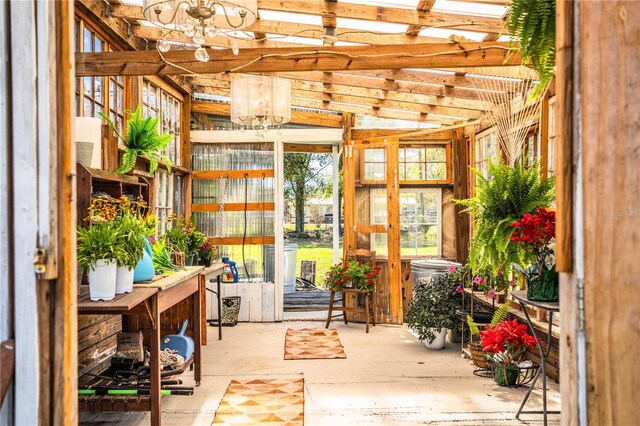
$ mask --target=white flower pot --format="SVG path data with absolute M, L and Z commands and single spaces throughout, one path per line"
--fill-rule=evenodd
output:
M 423 342 L 426 347 L 431 350 L 439 350 L 444 348 L 446 339 L 447 329 L 442 327 L 439 331 L 435 329 L 433 330 L 436 336 L 434 340 L 430 344 L 427 339 Z
M 90 290 L 90 297 L 92 301 L 103 300 L 112 300 L 115 296 L 117 268 L 117 264 L 115 259 L 99 259 L 95 264 L 91 265 L 88 275 L 89 286 Z
M 116 286 L 115 293 L 117 294 L 128 293 L 132 291 L 133 287 L 134 269 L 129 269 L 126 267 L 118 267 L 116 277 Z

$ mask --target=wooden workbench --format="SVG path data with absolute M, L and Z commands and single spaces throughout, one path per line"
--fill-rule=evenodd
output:
M 111 301 L 93 301 L 89 299 L 88 288 L 81 289 L 78 300 L 78 313 L 84 315 L 101 315 L 106 314 L 123 315 L 123 329 L 128 331 L 141 330 L 145 336 L 145 343 L 150 347 L 151 361 L 151 393 L 150 397 L 138 396 L 133 400 L 121 401 L 114 397 L 92 396 L 81 401 L 79 409 L 87 411 L 151 411 L 151 424 L 155 426 L 161 424 L 160 395 L 160 335 L 175 333 L 180 324 L 172 324 L 176 318 L 187 319 L 183 316 L 186 310 L 178 308 L 184 300 L 190 308 L 188 317 L 192 325 L 194 344 L 193 362 L 196 385 L 200 385 L 202 373 L 201 358 L 202 314 L 200 285 L 203 266 L 193 266 L 181 271 L 157 278 L 151 281 L 135 284 L 133 292 L 117 296 Z

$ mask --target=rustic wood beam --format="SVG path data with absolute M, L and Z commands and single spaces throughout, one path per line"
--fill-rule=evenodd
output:
M 448 39 L 436 37 L 416 36 L 411 36 L 404 34 L 397 34 L 381 33 L 358 29 L 348 28 L 338 28 L 338 36 L 340 41 L 378 45 L 420 43 L 447 43 Z M 323 33 L 323 26 L 316 25 L 259 19 L 252 25 L 244 30 L 249 33 L 273 34 L 287 36 L 292 35 L 305 38 L 320 39 Z M 136 22 L 144 19 L 141 6 L 119 5 L 111 5 L 111 16 L 124 19 L 131 23 L 134 34 L 139 26 Z M 156 33 L 151 32 L 147 33 L 141 32 L 139 36 L 151 40 L 157 39 Z M 180 41 L 174 36 L 178 33 L 173 33 L 168 38 Z M 207 36 L 207 45 L 211 38 Z M 157 29 L 151 27 L 140 27 Z
M 409 132 L 417 132 L 425 129 L 404 129 L 400 130 L 380 129 L 352 129 L 352 140 L 359 140 L 383 137 L 387 137 L 400 136 L 406 134 Z M 454 134 L 453 130 L 446 130 L 422 136 L 418 135 L 414 137 L 402 138 L 403 141 L 413 140 L 420 141 L 424 141 L 444 143 L 448 143 L 452 141 Z
M 354 103 L 359 103 L 363 102 L 368 105 L 384 107 L 384 105 L 368 104 L 366 99 L 378 101 L 387 101 L 407 104 L 403 107 L 395 106 L 390 108 L 407 109 L 418 111 L 423 107 L 431 109 L 423 112 L 456 117 L 478 118 L 487 105 L 479 101 L 475 101 L 446 98 L 416 94 L 394 92 L 383 90 L 305 81 L 291 80 L 291 86 L 294 92 L 317 92 L 330 96 L 325 101 L 332 101 Z M 229 75 L 223 75 L 215 78 L 207 77 L 197 77 L 189 80 L 191 84 L 198 87 L 199 91 L 206 93 L 206 89 L 212 88 L 229 90 L 231 79 Z M 342 96 L 353 98 L 351 102 L 344 100 L 338 100 Z M 213 94 L 221 94 L 217 92 Z
M 445 117 L 433 117 L 426 114 L 422 114 L 378 107 L 348 104 L 344 104 L 312 99 L 292 97 L 291 102 L 292 106 L 306 108 L 339 112 L 374 116 L 384 118 L 427 123 L 438 125 L 447 125 L 457 120 Z M 228 104 L 217 103 L 205 101 L 192 101 L 192 112 L 226 116 L 230 115 L 230 108 Z M 312 113 L 293 110 L 291 122 L 294 122 L 294 113 L 299 116 L 295 122 L 307 124 L 322 125 L 324 124 L 312 123 L 307 118 L 299 119 L 300 115 L 304 116 L 310 114 L 332 117 L 330 114 Z M 335 120 L 331 122 L 335 125 Z
M 416 8 L 417 11 L 427 12 L 431 10 L 436 0 L 420 0 Z M 410 25 L 407 29 L 406 34 L 412 36 L 417 36 L 424 26 L 419 25 Z
M 161 55 L 158 51 L 128 52 L 76 53 L 76 76 L 140 75 L 211 74 L 229 72 L 328 71 L 415 68 L 442 68 L 472 66 L 478 67 L 489 66 L 520 65 L 522 57 L 507 43 L 481 43 L 387 45 L 383 46 L 347 46 L 314 48 L 242 49 L 237 56 L 228 50 L 211 52 L 212 60 L 205 63 L 199 61 L 195 58 L 192 50 L 173 50 Z
M 271 10 L 294 13 L 299 13 L 374 21 L 380 21 L 429 27 L 434 26 L 440 28 L 453 28 L 461 30 L 483 32 L 494 32 L 502 29 L 502 21 L 498 18 L 484 17 L 460 14 L 429 12 L 400 8 L 384 7 L 338 2 L 326 2 L 322 0 L 260 0 L 257 5 L 261 9 Z
M 130 34 L 128 30 L 128 24 L 115 16 L 107 16 L 105 12 L 105 7 L 104 3 L 93 1 L 95 0 L 75 0 L 75 9 L 86 15 L 91 21 L 96 23 L 106 32 L 114 38 L 123 49 L 128 50 L 145 50 L 146 43 Z
M 342 128 L 342 116 L 335 114 L 326 114 L 314 112 L 292 110 L 291 113 L 291 123 L 305 124 L 325 127 Z M 230 108 L 229 104 L 200 101 L 192 101 L 191 111 L 195 113 L 200 113 L 213 115 L 226 116 L 230 116 Z
M 383 78 L 391 80 L 436 85 L 442 85 L 448 87 L 475 89 L 476 86 L 474 82 L 475 77 L 465 76 L 460 76 L 453 74 L 445 74 L 441 72 L 429 70 L 419 71 L 400 69 L 402 70 L 369 70 L 347 71 L 350 75 L 354 75 L 370 77 Z

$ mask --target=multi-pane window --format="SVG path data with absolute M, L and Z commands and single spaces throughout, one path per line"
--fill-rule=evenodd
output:
M 169 226 L 168 221 L 168 217 L 172 214 L 179 216 L 184 216 L 184 199 L 183 176 L 170 173 L 163 169 L 158 169 L 155 174 L 155 183 L 154 187 L 155 191 L 155 213 L 158 223 L 158 233 L 162 235 Z
M 491 129 L 482 133 L 481 133 L 476 136 L 476 149 L 475 168 L 487 179 L 489 178 L 488 163 L 490 158 L 495 163 L 499 158 L 499 148 L 498 137 L 496 129 Z
M 98 117 L 99 112 L 107 112 L 122 133 L 124 127 L 124 114 L 125 104 L 124 97 L 125 77 L 120 76 L 110 77 L 77 77 L 76 82 L 76 110 L 78 116 L 91 117 Z M 75 19 L 75 47 L 77 52 L 94 52 L 115 51 L 115 46 L 109 44 L 109 42 L 81 19 Z
M 441 188 L 400 188 L 400 250 L 401 256 L 412 256 L 439 255 L 441 251 Z M 386 195 L 386 189 L 374 188 L 371 192 L 371 212 L 372 224 L 387 224 Z M 387 246 L 387 233 L 382 233 L 372 234 L 371 250 L 385 254 Z
M 160 117 L 160 132 L 164 134 L 168 133 L 172 135 L 171 139 L 164 153 L 170 159 L 173 164 L 180 164 L 180 127 L 182 102 L 149 80 L 145 79 L 143 83 L 142 92 L 142 110 L 143 116 Z
M 403 184 L 428 183 L 446 183 L 450 182 L 448 163 L 449 155 L 449 146 L 439 146 L 420 144 L 408 144 L 399 146 L 398 164 L 399 182 Z M 365 148 L 363 152 L 362 165 L 362 183 L 378 183 L 386 180 L 386 156 L 385 148 Z

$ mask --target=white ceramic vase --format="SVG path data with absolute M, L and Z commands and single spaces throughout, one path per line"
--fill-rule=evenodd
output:
M 434 340 L 430 344 L 427 339 L 423 342 L 426 347 L 431 350 L 439 350 L 444 348 L 446 339 L 447 329 L 443 328 L 439 330 L 433 328 L 433 331 L 436 336 Z
M 117 268 L 115 293 L 118 294 L 128 293 L 133 290 L 134 268 L 130 269 L 124 266 Z
M 99 259 L 89 268 L 88 277 L 90 293 L 90 298 L 92 301 L 103 300 L 112 300 L 115 296 L 117 268 L 117 264 L 115 259 Z

